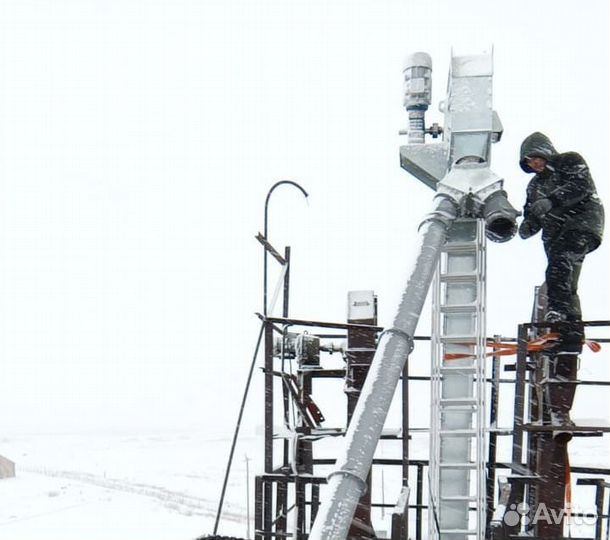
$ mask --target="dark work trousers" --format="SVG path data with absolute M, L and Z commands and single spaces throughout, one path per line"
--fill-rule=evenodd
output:
M 569 231 L 557 238 L 544 244 L 547 257 L 546 279 L 548 299 L 548 310 L 557 312 L 563 315 L 567 321 L 582 321 L 582 315 L 578 291 L 578 282 L 584 257 L 591 251 L 592 241 L 590 235 L 576 231 Z
M 548 311 L 555 311 L 561 314 L 566 322 L 558 323 L 558 330 L 561 336 L 561 343 L 559 348 L 576 353 L 581 352 L 584 338 L 584 328 L 582 324 L 582 314 L 578 291 L 578 283 L 584 258 L 591 250 L 593 240 L 590 235 L 576 231 L 568 231 L 551 242 L 544 244 L 547 257 L 546 281 L 548 300 Z

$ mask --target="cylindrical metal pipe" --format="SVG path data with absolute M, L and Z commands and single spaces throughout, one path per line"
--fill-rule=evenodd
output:
M 420 247 L 391 327 L 385 330 L 380 337 L 376 352 L 345 438 L 344 447 L 337 460 L 336 469 L 329 475 L 327 492 L 309 536 L 309 540 L 340 540 L 346 538 L 358 501 L 366 488 L 366 480 L 388 411 L 405 362 L 413 346 L 413 337 L 436 267 L 442 246 L 445 242 L 447 231 L 457 216 L 457 207 L 454 201 L 446 196 L 437 196 L 438 201 L 432 213 L 425 218 L 420 227 Z
M 482 213 L 486 223 L 486 236 L 491 240 L 495 242 L 504 242 L 510 240 L 515 234 L 518 228 L 516 218 L 520 213 L 509 203 L 506 192 L 502 190 L 497 190 L 484 201 Z

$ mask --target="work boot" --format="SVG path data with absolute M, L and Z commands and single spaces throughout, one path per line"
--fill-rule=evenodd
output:
M 559 312 L 554 310 L 550 310 L 545 314 L 544 319 L 545 322 L 554 323 L 558 322 L 563 321 L 566 319 L 565 315 Z
M 552 356 L 561 355 L 577 355 L 582 352 L 585 336 L 584 326 L 582 321 L 571 321 L 562 320 L 552 323 L 554 329 L 559 335 L 559 340 L 546 350 L 547 354 Z M 548 312 L 552 314 L 557 312 Z

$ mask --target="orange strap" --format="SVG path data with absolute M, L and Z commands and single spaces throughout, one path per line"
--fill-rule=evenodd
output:
M 597 342 L 590 340 L 585 339 L 584 343 L 590 348 L 590 350 L 596 353 L 600 351 L 601 349 L 601 345 Z
M 542 352 L 556 344 L 560 337 L 560 333 L 547 333 L 527 343 L 527 350 L 529 353 Z M 505 356 L 517 354 L 518 350 L 518 344 L 514 343 L 507 343 L 497 342 L 491 339 L 487 339 L 487 347 L 493 347 L 492 351 L 486 353 L 486 356 Z M 475 355 L 467 353 L 447 353 L 443 356 L 445 360 L 452 360 L 468 358 L 474 358 Z M 585 339 L 584 344 L 588 346 L 592 352 L 599 352 L 602 346 L 597 342 Z M 459 343 L 456 345 L 469 346 L 474 346 L 475 342 Z

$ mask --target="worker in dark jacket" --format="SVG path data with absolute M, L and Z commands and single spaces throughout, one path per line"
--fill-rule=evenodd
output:
M 585 160 L 576 152 L 558 153 L 544 134 L 537 132 L 527 137 L 521 145 L 520 164 L 524 172 L 535 173 L 527 188 L 527 198 L 524 208 L 524 218 L 519 229 L 520 237 L 527 239 L 541 230 L 543 242 L 548 261 L 546 276 L 548 303 L 547 322 L 583 320 L 577 288 L 582 263 L 586 255 L 597 248 L 601 244 L 604 224 L 604 211 Z
M 519 228 L 520 237 L 526 239 L 542 231 L 542 239 L 547 257 L 546 281 L 548 304 L 545 320 L 554 324 L 560 335 L 560 341 L 550 354 L 549 369 L 549 384 L 546 392 L 551 412 L 552 423 L 557 426 L 574 426 L 569 416 L 574 397 L 577 366 L 577 356 L 582 350 L 584 335 L 581 306 L 577 290 L 581 267 L 586 255 L 597 248 L 602 240 L 604 221 L 604 211 L 585 160 L 576 152 L 558 153 L 548 138 L 544 134 L 537 132 L 527 137 L 521 145 L 520 164 L 526 173 L 535 173 L 527 188 L 527 199 L 523 211 L 524 218 Z M 555 440 L 567 442 L 571 439 L 571 432 L 559 429 L 553 433 Z

